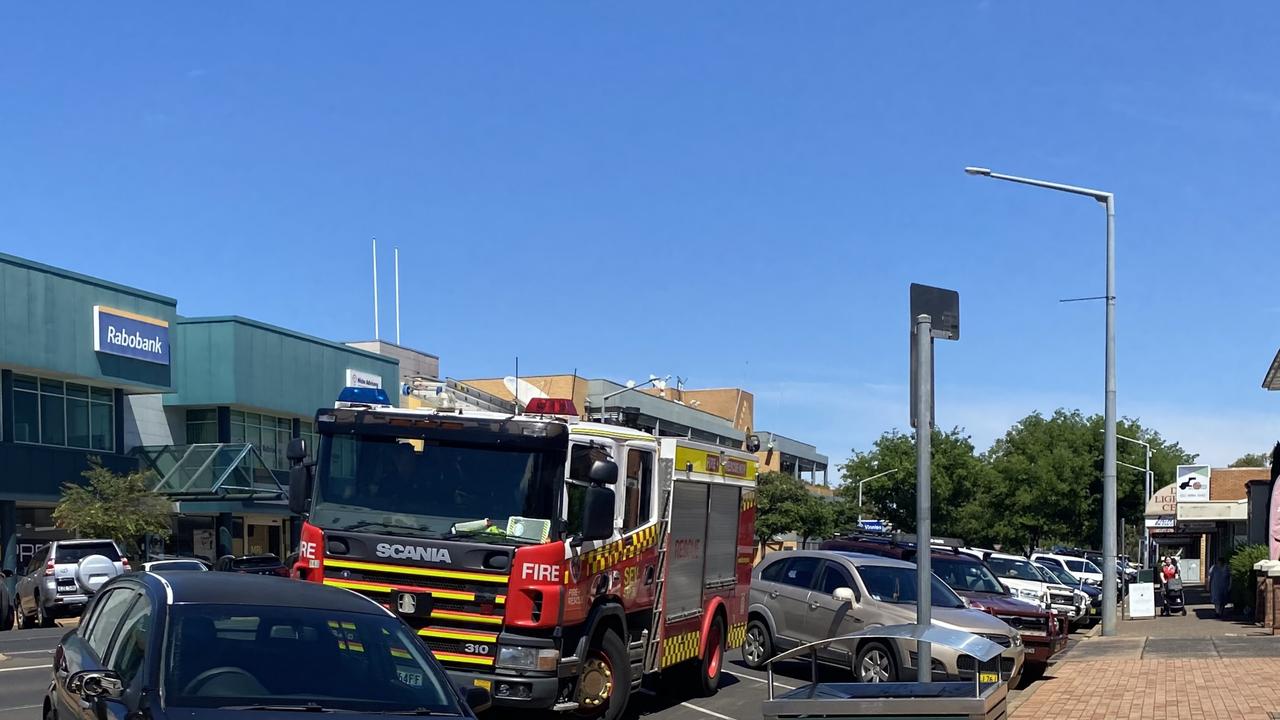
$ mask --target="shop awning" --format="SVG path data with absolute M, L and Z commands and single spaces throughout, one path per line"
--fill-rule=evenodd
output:
M 286 491 L 253 445 L 246 443 L 203 443 L 187 445 L 138 448 L 138 454 L 159 478 L 152 490 L 173 499 L 198 500 L 227 500 L 236 499 L 277 500 L 286 496 Z

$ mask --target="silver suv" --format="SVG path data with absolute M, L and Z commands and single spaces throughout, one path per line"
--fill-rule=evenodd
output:
M 742 655 L 748 667 L 759 668 L 776 653 L 804 644 L 878 626 L 915 623 L 916 615 L 916 565 L 900 560 L 844 551 L 788 551 L 770 554 L 754 569 L 751 585 L 749 615 Z M 1001 674 L 1013 684 L 1020 677 L 1025 651 L 1018 632 L 1002 621 L 985 612 L 969 609 L 957 594 L 934 575 L 932 579 L 932 624 L 977 634 L 1007 648 L 1001 659 Z M 820 661 L 850 669 L 861 682 L 891 682 L 914 677 L 916 664 L 915 640 L 889 641 L 869 639 L 852 646 L 835 643 L 827 647 Z M 933 670 L 935 677 L 972 678 L 975 670 L 972 659 L 940 647 L 934 649 Z
M 107 581 L 129 570 L 128 561 L 114 541 L 97 539 L 55 541 L 36 552 L 17 580 L 15 590 L 14 613 L 18 627 L 52 627 L 56 618 L 78 616 L 94 593 Z

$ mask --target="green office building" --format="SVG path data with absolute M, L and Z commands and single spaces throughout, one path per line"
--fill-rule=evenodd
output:
M 174 299 L 0 253 L 0 563 L 13 570 L 49 539 L 68 536 L 51 519 L 63 483 L 82 482 L 81 473 L 95 462 L 120 473 L 139 468 L 153 471 L 156 490 L 170 498 L 174 510 L 173 535 L 164 543 L 166 552 L 216 557 L 224 554 L 289 553 L 291 524 L 284 500 L 287 472 L 285 448 L 292 437 L 313 438 L 312 422 L 316 409 L 332 405 L 342 386 L 380 384 L 395 401 L 399 384 L 398 361 L 388 357 L 240 317 L 183 318 Z

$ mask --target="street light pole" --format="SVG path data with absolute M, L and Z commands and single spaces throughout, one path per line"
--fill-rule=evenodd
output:
M 894 468 L 861 480 L 857 480 L 858 492 L 858 522 L 860 527 L 863 520 L 863 516 L 862 512 L 863 506 L 863 484 L 869 481 L 898 471 L 898 469 Z
M 1116 546 L 1117 517 L 1116 496 L 1117 458 L 1115 340 L 1115 271 L 1114 230 L 1115 196 L 1110 192 L 993 172 L 989 168 L 966 167 L 965 172 L 971 175 L 980 176 L 1090 197 L 1104 205 L 1106 212 L 1106 248 L 1105 295 L 1106 305 L 1105 338 L 1103 510 L 1102 527 L 1104 564 L 1103 573 L 1102 635 L 1107 636 L 1116 634 L 1116 597 L 1117 593 Z
M 1150 529 L 1146 527 L 1145 514 L 1145 507 L 1153 492 L 1153 478 L 1150 466 L 1152 451 L 1149 443 L 1122 435 L 1117 435 L 1118 438 L 1143 446 L 1145 451 L 1144 478 L 1143 547 L 1142 566 L 1147 567 L 1150 563 Z

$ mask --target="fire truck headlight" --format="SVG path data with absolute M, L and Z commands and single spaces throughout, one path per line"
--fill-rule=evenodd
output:
M 503 668 L 542 671 L 552 671 L 556 670 L 560 655 L 558 650 L 542 648 L 531 648 L 515 646 L 504 646 L 499 649 L 496 666 Z

